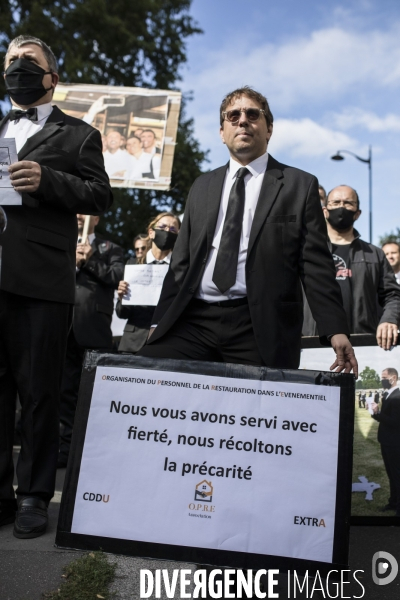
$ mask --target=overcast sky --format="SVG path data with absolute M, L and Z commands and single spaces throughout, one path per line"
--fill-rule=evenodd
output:
M 400 101 L 400 0 L 353 1 L 348 3 L 292 0 L 269 1 L 265 0 L 193 0 L 191 13 L 205 33 L 193 37 L 188 44 L 188 63 L 182 70 L 181 90 L 193 92 L 194 100 L 188 105 L 188 115 L 195 117 L 195 133 L 204 149 L 210 149 L 210 169 L 227 162 L 227 153 L 219 138 L 219 105 L 225 93 L 247 83 L 267 95 L 275 121 L 269 151 L 277 160 L 315 174 L 327 190 L 341 183 L 350 185 L 359 191 L 363 212 L 357 227 L 364 239 L 368 240 L 368 166 L 348 155 L 345 161 L 335 162 L 329 159 L 339 149 L 351 150 L 365 159 L 368 155 L 368 144 L 373 148 L 373 241 L 377 244 L 379 236 L 400 226 Z

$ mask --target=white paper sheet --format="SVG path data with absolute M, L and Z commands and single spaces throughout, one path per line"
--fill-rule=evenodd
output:
M 14 189 L 11 183 L 8 170 L 8 166 L 17 162 L 18 162 L 18 156 L 17 154 L 15 138 L 0 138 L 0 205 L 22 205 L 22 195 Z
M 123 279 L 129 283 L 129 290 L 128 295 L 123 297 L 122 302 L 123 305 L 132 305 L 153 306 L 157 305 L 161 292 L 163 282 L 169 267 L 168 264 L 145 264 L 141 265 L 126 265 Z

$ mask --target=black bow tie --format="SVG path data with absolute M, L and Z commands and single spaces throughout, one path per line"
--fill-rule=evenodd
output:
M 32 107 L 26 110 L 16 109 L 14 109 L 9 112 L 9 120 L 11 121 L 18 120 L 22 118 L 26 118 L 32 121 L 38 121 L 37 109 L 36 107 Z

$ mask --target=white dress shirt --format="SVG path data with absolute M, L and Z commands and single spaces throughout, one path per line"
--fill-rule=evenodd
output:
M 247 295 L 245 268 L 249 240 L 254 216 L 268 160 L 267 152 L 245 166 L 250 172 L 244 177 L 245 189 L 245 203 L 241 236 L 240 241 L 236 283 L 224 294 L 217 288 L 212 279 L 226 215 L 230 191 L 235 180 L 237 171 L 244 166 L 231 158 L 224 183 L 218 217 L 212 244 L 203 276 L 195 297 L 208 302 L 214 302 L 243 297 Z
M 38 115 L 38 121 L 32 121 L 25 117 L 13 121 L 7 120 L 0 133 L 0 138 L 15 138 L 17 154 L 20 151 L 28 139 L 42 129 L 53 109 L 52 103 L 46 103 L 36 107 Z M 13 108 L 19 109 L 14 106 Z
M 125 179 L 127 173 L 130 167 L 130 162 L 131 155 L 125 150 L 119 148 L 113 153 L 107 150 L 103 154 L 104 161 L 105 165 L 105 169 L 109 177 L 113 179 Z
M 396 273 L 395 272 L 395 277 L 398 284 L 400 284 L 400 271 Z
M 395 386 L 391 388 L 390 388 L 387 392 L 386 400 L 394 391 L 399 389 L 399 386 Z
M 147 252 L 146 257 L 146 263 L 149 264 L 162 264 L 164 263 L 169 264 L 171 259 L 171 256 L 172 252 L 169 253 L 166 257 L 161 260 L 157 260 L 154 256 L 151 249 Z

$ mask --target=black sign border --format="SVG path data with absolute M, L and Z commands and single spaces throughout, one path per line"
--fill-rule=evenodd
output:
M 350 521 L 350 525 L 359 526 L 400 526 L 400 517 L 392 516 L 369 516 L 351 515 Z M 351 334 L 351 341 L 354 348 L 369 346 L 378 346 L 376 336 L 372 334 Z M 302 337 L 302 349 L 306 349 L 323 348 L 318 337 Z M 397 344 L 398 346 L 400 343 L 400 337 Z
M 283 370 L 234 364 L 166 359 L 153 359 L 124 354 L 90 351 L 86 354 L 83 368 L 71 450 L 65 479 L 55 543 L 57 547 L 81 550 L 102 550 L 106 552 L 156 559 L 164 559 L 206 565 L 247 569 L 264 569 L 277 568 L 284 571 L 295 570 L 299 573 L 319 571 L 322 576 L 333 569 L 345 569 L 348 565 L 349 533 L 350 522 L 355 380 L 353 375 L 303 370 Z M 144 542 L 71 533 L 71 529 L 82 455 L 96 371 L 97 366 L 154 370 L 256 380 L 324 385 L 340 387 L 340 408 L 335 523 L 332 563 L 268 555 Z

